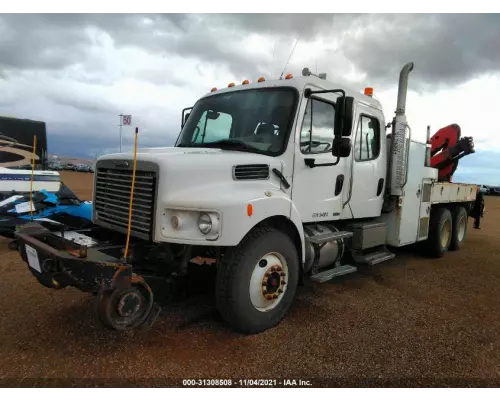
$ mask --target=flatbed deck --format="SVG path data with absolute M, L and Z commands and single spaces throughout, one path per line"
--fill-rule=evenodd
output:
M 471 184 L 448 182 L 437 182 L 432 185 L 431 190 L 431 196 L 430 200 L 432 204 L 444 203 L 459 202 L 470 202 L 476 200 L 477 190 L 477 185 Z

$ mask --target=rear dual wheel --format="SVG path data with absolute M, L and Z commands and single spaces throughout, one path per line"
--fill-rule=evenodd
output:
M 443 256 L 449 250 L 459 250 L 465 238 L 467 230 L 468 216 L 466 209 L 462 206 L 458 206 L 451 211 L 446 207 L 437 208 L 432 211 L 429 229 L 428 246 L 428 250 L 431 256 L 439 258 Z
M 430 223 L 429 227 L 428 246 L 427 248 L 430 255 L 437 258 L 442 258 L 448 250 L 452 239 L 453 225 L 453 219 L 450 210 L 446 208 L 435 208 L 431 213 Z
M 454 209 L 452 213 L 453 225 L 453 229 L 451 241 L 449 249 L 453 251 L 461 250 L 460 249 L 464 241 L 467 232 L 468 220 L 468 214 L 465 208 L 460 206 Z

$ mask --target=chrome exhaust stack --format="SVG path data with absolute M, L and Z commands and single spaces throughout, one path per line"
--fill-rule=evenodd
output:
M 396 113 L 392 123 L 391 148 L 389 165 L 390 169 L 389 176 L 389 194 L 393 196 L 403 196 L 403 189 L 407 179 L 407 171 L 408 153 L 409 147 L 407 142 L 410 138 L 406 139 L 406 130 L 408 126 L 405 112 L 409 73 L 414 69 L 414 63 L 410 62 L 403 67 L 400 73 Z
M 400 73 L 397 102 L 396 116 L 405 114 L 408 79 L 410 73 L 414 67 L 414 63 L 410 62 L 405 65 L 402 69 Z
M 424 164 L 426 167 L 430 167 L 431 165 L 431 141 L 430 143 L 431 137 L 431 129 L 430 125 L 427 126 L 426 145 L 425 160 L 425 164 Z

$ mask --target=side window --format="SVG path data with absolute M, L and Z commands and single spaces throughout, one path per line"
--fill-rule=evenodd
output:
M 193 138 L 192 143 L 197 143 L 212 142 L 230 138 L 232 123 L 232 118 L 230 114 L 208 112 L 208 119 L 207 116 L 207 111 L 205 111 L 198 122 Z
M 378 119 L 364 115 L 361 115 L 358 123 L 354 148 L 354 157 L 356 161 L 366 161 L 375 159 L 379 156 L 380 150 L 380 125 Z
M 300 140 L 301 152 L 305 154 L 311 154 L 322 153 L 331 151 L 331 147 L 334 136 L 334 127 L 335 109 L 333 104 L 313 99 L 309 99 L 306 108 L 301 130 Z M 312 128 L 311 125 L 311 115 L 312 117 Z

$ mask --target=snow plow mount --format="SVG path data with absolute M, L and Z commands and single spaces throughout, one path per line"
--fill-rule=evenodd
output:
M 153 292 L 142 276 L 133 273 L 132 265 L 113 255 L 122 253 L 123 245 L 114 245 L 108 241 L 102 242 L 94 238 L 100 234 L 94 230 L 91 237 L 86 235 L 90 230 L 62 232 L 54 232 L 36 223 L 26 225 L 15 234 L 18 240 L 18 250 L 22 259 L 28 264 L 30 271 L 41 284 L 49 288 L 56 289 L 72 286 L 96 296 L 95 313 L 100 322 L 110 329 L 127 330 L 143 325 L 152 325 L 161 309 L 154 301 Z

